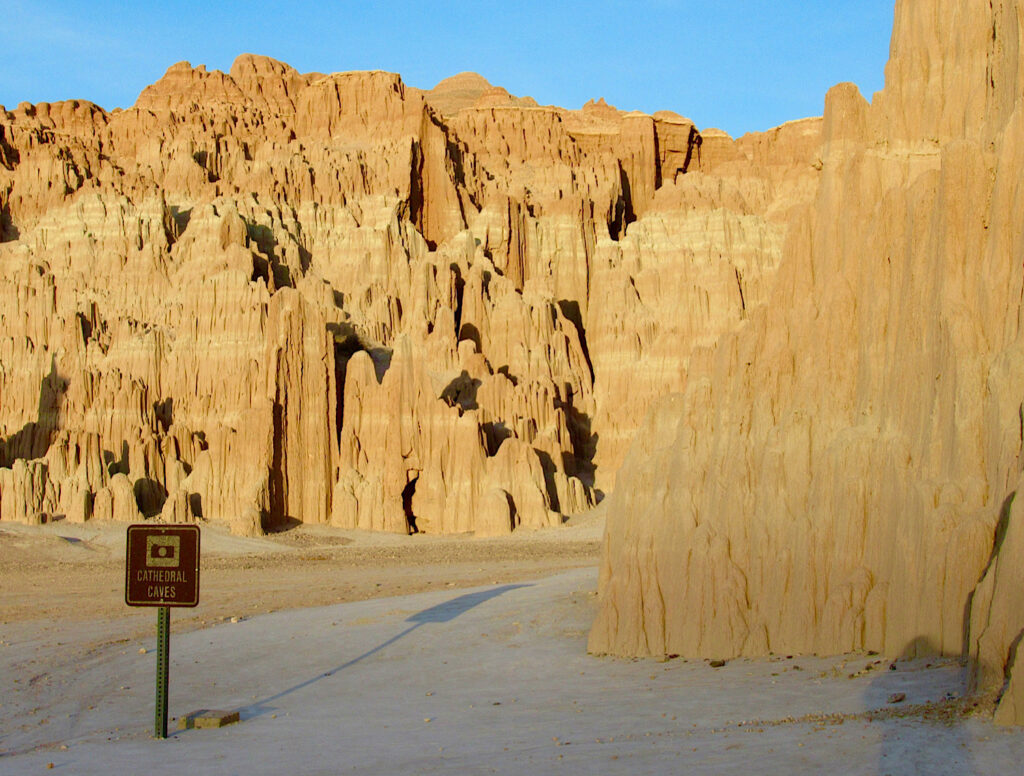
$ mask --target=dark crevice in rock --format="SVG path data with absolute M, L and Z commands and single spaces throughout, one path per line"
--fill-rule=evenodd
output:
M 336 431 L 339 442 L 341 436 L 344 413 L 344 391 L 348 364 L 354 353 L 368 350 L 351 327 L 341 324 L 332 324 L 327 327 L 334 337 L 334 351 Z
M 540 461 L 544 476 L 545 488 L 551 509 L 557 512 L 561 512 L 560 502 L 555 483 L 554 478 L 557 468 L 549 453 L 545 451 L 534 449 Z
M 465 287 L 465 281 L 462 277 L 458 264 L 452 263 L 450 269 L 454 276 L 454 280 L 453 284 L 456 298 L 455 301 L 455 308 L 453 312 L 454 322 L 454 329 L 457 334 L 460 331 L 463 307 L 463 299 Z
M 0 439 L 0 467 L 10 468 L 14 460 L 21 459 L 30 460 L 40 458 L 46 455 L 56 431 L 60 424 L 61 407 L 70 382 L 58 373 L 55 356 L 51 361 L 50 372 L 41 380 L 37 408 L 37 418 L 6 439 Z
M 416 524 L 417 520 L 416 516 L 413 511 L 412 503 L 419 476 L 418 474 L 409 480 L 403 489 L 402 494 L 402 503 L 407 525 L 408 534 L 414 534 L 419 532 Z
M 450 406 L 458 406 L 462 412 L 478 409 L 477 392 L 482 383 L 479 379 L 472 378 L 466 370 L 462 370 L 461 374 L 452 380 L 441 393 L 440 398 Z
M 424 233 L 425 195 L 423 184 L 424 180 L 423 170 L 425 162 L 421 143 L 417 140 L 412 140 L 408 209 L 408 218 L 423 238 L 431 252 L 437 248 L 436 243 L 426 237 Z
M 273 531 L 286 523 L 285 507 L 286 501 L 286 481 L 284 472 L 285 458 L 284 446 L 286 437 L 285 418 L 284 407 L 279 400 L 275 400 L 273 406 L 273 454 L 269 479 L 269 512 L 261 515 L 261 526 L 264 531 Z
M 484 434 L 485 448 L 485 453 L 487 457 L 493 457 L 497 452 L 504 440 L 513 437 L 513 431 L 509 429 L 504 421 L 489 421 L 481 424 L 480 427 Z
M 619 170 L 620 194 L 614 203 L 608 224 L 609 235 L 613 241 L 619 241 L 624 235 L 629 224 L 638 220 L 634 210 L 630 182 L 627 174 L 620 161 Z
M 583 322 L 580 306 L 578 301 L 564 299 L 557 302 L 559 309 L 565 318 L 571 322 L 575 327 L 587 366 L 591 385 L 593 385 L 595 379 L 595 375 L 588 347 L 586 333 Z
M 10 195 L 13 188 L 9 185 L 5 188 L 0 188 L 0 243 L 14 241 L 20 238 L 20 231 L 14 222 L 10 207 Z

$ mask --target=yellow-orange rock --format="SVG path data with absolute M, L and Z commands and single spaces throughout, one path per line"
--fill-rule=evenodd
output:
M 638 434 L 611 499 L 601 582 L 601 608 L 590 637 L 591 650 L 638 654 L 672 652 L 706 657 L 871 649 L 891 655 L 941 653 L 973 658 L 979 688 L 1002 692 L 997 720 L 1024 723 L 1021 682 L 1012 669 L 1024 622 L 1024 595 L 1019 568 L 1021 529 L 1016 501 L 1021 467 L 1022 312 L 1024 215 L 1019 195 L 1024 129 L 1022 3 L 899 0 L 886 89 L 870 104 L 848 83 L 827 94 L 816 192 L 808 202 L 790 195 L 778 214 L 788 226 L 765 303 L 715 345 L 690 352 L 684 392 L 657 405 Z M 742 166 L 743 140 L 734 156 L 716 151 L 714 173 Z M 756 154 L 766 147 L 762 139 L 745 146 Z
M 603 390 L 597 364 L 611 363 L 603 344 L 618 352 L 627 330 L 590 338 L 592 299 L 601 305 L 599 320 L 627 321 L 626 310 L 605 309 L 622 295 L 607 285 L 632 283 L 635 261 L 663 220 L 633 222 L 657 206 L 659 190 L 680 186 L 699 166 L 700 134 L 676 114 L 625 114 L 601 102 L 573 112 L 518 98 L 468 73 L 423 93 L 387 72 L 304 74 L 269 58 L 245 54 L 225 73 L 179 63 L 141 94 L 133 109 L 109 113 L 85 101 L 20 106 L 0 114 L 0 468 L 3 519 L 198 519 L 224 521 L 243 534 L 273 529 L 295 520 L 398 530 L 503 532 L 552 524 L 595 503 L 598 483 L 610 483 L 624 444 L 653 397 L 669 384 L 653 379 L 629 397 Z M 705 182 L 700 208 L 715 211 L 725 200 Z M 718 319 L 724 329 L 741 321 L 740 310 L 726 306 Z M 635 228 L 638 247 L 616 247 Z

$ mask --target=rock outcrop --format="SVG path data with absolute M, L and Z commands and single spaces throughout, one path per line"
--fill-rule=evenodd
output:
M 748 313 L 746 325 L 689 354 L 685 391 L 657 404 L 638 433 L 611 500 L 601 579 L 601 609 L 589 639 L 591 651 L 633 654 L 678 653 L 701 657 L 874 650 L 890 655 L 940 652 L 972 659 L 978 687 L 1001 697 L 997 720 L 1024 723 L 1024 684 L 1013 666 L 1024 629 L 1024 591 L 1020 571 L 1021 511 L 1017 501 L 1022 469 L 1024 221 L 1019 182 L 1024 165 L 1024 6 L 1019 1 L 899 0 L 885 89 L 869 104 L 850 83 L 836 87 L 826 96 L 817 190 L 811 200 L 789 199 L 784 240 L 763 305 Z M 727 146 L 714 153 L 720 166 L 736 165 Z
M 256 533 L 301 521 L 392 531 L 506 533 L 520 527 L 549 526 L 593 505 L 610 486 L 629 439 L 653 398 L 684 386 L 691 344 L 711 344 L 765 301 L 787 228 L 787 213 L 815 192 L 818 119 L 737 141 L 720 134 L 706 159 L 699 130 L 676 113 L 626 114 L 599 100 L 573 112 L 517 97 L 473 74 L 460 74 L 428 91 L 412 89 L 391 72 L 304 74 L 266 57 L 242 55 L 227 74 L 178 62 L 129 109 L 107 112 L 85 101 L 19 106 L 0 115 L 0 519 L 221 520 L 240 533 Z

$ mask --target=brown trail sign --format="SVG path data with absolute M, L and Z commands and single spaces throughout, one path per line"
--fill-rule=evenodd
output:
M 199 528 L 195 525 L 133 525 L 128 528 L 127 540 L 125 601 L 129 606 L 197 606 L 199 598 Z
M 200 531 L 197 525 L 131 525 L 127 529 L 125 602 L 130 606 L 158 606 L 157 636 L 156 700 L 154 734 L 157 738 L 167 738 L 167 708 L 169 677 L 168 662 L 169 658 L 170 606 L 194 607 L 199 603 L 199 561 Z

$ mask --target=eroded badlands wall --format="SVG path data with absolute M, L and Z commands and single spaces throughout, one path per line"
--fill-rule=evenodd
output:
M 1024 723 L 1024 680 L 1013 666 L 1024 625 L 1021 549 L 1024 521 L 1017 493 L 1023 483 L 1024 337 L 1021 328 L 1024 252 L 1024 5 L 1018 0 L 899 0 L 885 90 L 869 105 L 851 84 L 837 86 L 826 95 L 820 186 L 789 232 L 767 303 L 751 313 L 747 325 L 691 357 L 686 391 L 657 405 L 636 437 L 611 503 L 601 575 L 601 609 L 590 636 L 591 651 L 631 654 L 674 653 L 706 657 L 870 649 L 890 655 L 939 652 L 973 658 L 979 687 L 1003 694 L 997 718 Z
M 563 516 L 588 508 L 610 486 L 629 440 L 654 397 L 685 386 L 691 344 L 710 344 L 765 304 L 790 221 L 816 190 L 820 119 L 806 120 L 736 142 L 671 113 L 624 113 L 600 101 L 576 111 L 541 106 L 465 73 L 424 93 L 389 72 L 304 74 L 271 59 L 244 54 L 226 74 L 180 62 L 140 95 L 134 108 L 109 112 L 82 100 L 0 110 L 0 520 L 149 518 L 219 520 L 246 534 L 301 521 L 380 530 L 497 533 L 561 523 Z

